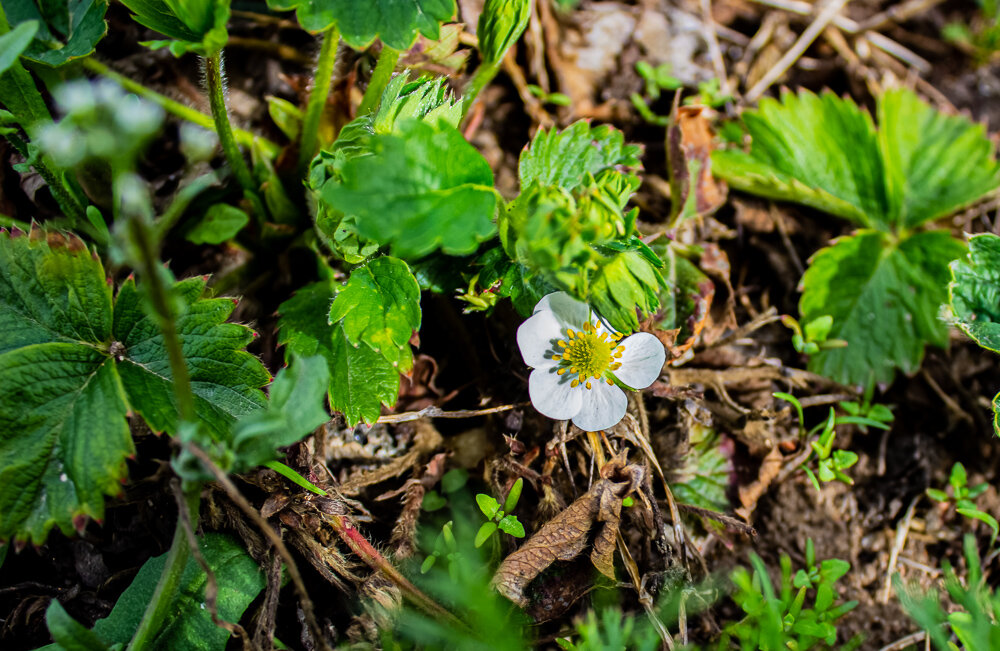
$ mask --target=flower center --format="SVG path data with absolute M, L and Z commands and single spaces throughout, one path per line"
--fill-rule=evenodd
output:
M 592 389 L 592 380 L 601 380 L 607 371 L 617 370 L 621 365 L 619 360 L 622 356 L 623 346 L 616 345 L 621 335 L 613 335 L 607 332 L 599 332 L 603 325 L 586 323 L 581 331 L 567 329 L 565 339 L 557 340 L 557 347 L 562 350 L 552 357 L 560 364 L 556 374 L 562 375 L 568 372 L 574 377 L 571 383 L 572 388 L 584 383 L 586 389 Z M 605 379 L 610 386 L 614 384 L 610 378 Z

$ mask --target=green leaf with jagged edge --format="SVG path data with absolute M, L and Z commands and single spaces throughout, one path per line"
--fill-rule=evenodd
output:
M 160 630 L 149 644 L 152 649 L 184 649 L 194 651 L 224 651 L 230 636 L 227 630 L 215 624 L 205 603 L 208 576 L 195 558 L 189 557 L 178 586 L 178 593 Z M 212 571 L 217 585 L 216 608 L 219 619 L 237 624 L 245 611 L 265 586 L 266 581 L 257 563 L 233 537 L 219 533 L 208 533 L 198 538 L 199 551 Z M 112 648 L 124 648 L 133 637 L 152 598 L 168 555 L 163 554 L 146 561 L 107 617 L 97 621 L 87 640 L 94 645 L 102 643 Z M 68 635 L 74 631 L 81 633 L 82 626 L 70 619 L 68 615 L 58 616 L 61 607 L 53 612 L 54 605 L 46 615 L 56 643 L 43 647 L 37 651 L 95 649 L 100 647 L 69 646 L 74 640 Z M 52 629 L 53 622 L 58 626 L 59 638 Z
M 670 485 L 675 499 L 679 502 L 723 513 L 730 511 L 730 504 L 727 493 L 733 468 L 731 460 L 723 450 L 721 438 L 715 431 L 710 428 L 698 425 L 690 433 L 690 450 L 684 457 L 684 464 L 673 476 Z
M 456 10 L 455 0 L 368 0 L 362 3 L 355 0 L 268 0 L 268 6 L 274 10 L 285 11 L 295 9 L 298 20 L 304 29 L 313 32 L 320 32 L 335 26 L 339 29 L 341 37 L 347 44 L 356 49 L 365 49 L 377 38 L 390 47 L 397 50 L 405 50 L 412 46 L 418 32 L 431 39 L 438 40 L 441 23 L 454 17 Z
M 371 153 L 347 159 L 341 167 L 339 177 L 330 178 L 322 188 L 321 200 L 343 213 L 356 216 L 355 228 L 363 236 L 390 248 L 395 256 L 416 259 L 438 248 L 451 255 L 470 253 L 495 233 L 494 215 L 496 211 L 497 195 L 493 187 L 493 175 L 489 165 L 479 152 L 467 142 L 459 131 L 441 122 L 435 127 L 420 121 L 410 119 L 397 123 L 394 133 L 373 136 L 370 143 Z
M 197 417 L 203 428 L 217 441 L 228 440 L 232 424 L 244 415 L 266 406 L 266 400 L 261 389 L 270 379 L 270 375 L 257 358 L 243 349 L 256 335 L 248 326 L 225 322 L 235 307 L 235 300 L 228 298 L 202 299 L 207 279 L 197 277 L 176 282 L 170 290 L 171 300 L 180 307 L 175 323 L 191 382 Z M 178 423 L 171 368 L 161 332 L 156 320 L 147 314 L 138 288 L 131 276 L 119 289 L 115 302 L 113 336 L 123 349 L 117 368 L 132 408 L 142 416 L 154 431 L 176 432 Z
M 29 22 L 37 22 L 38 28 L 22 56 L 29 60 L 58 68 L 73 60 L 90 55 L 94 51 L 96 44 L 107 34 L 107 25 L 104 19 L 109 0 L 0 0 L 0 4 L 11 27 L 23 25 Z
M 0 231 L 0 396 L 0 537 L 42 542 L 53 525 L 68 533 L 90 518 L 103 518 L 103 495 L 118 493 L 126 472 L 125 460 L 134 450 L 125 414 L 131 409 L 141 414 L 154 429 L 175 431 L 177 419 L 167 358 L 158 329 L 142 310 L 133 280 L 126 281 L 112 308 L 112 294 L 101 263 L 78 238 L 35 228 L 29 233 Z M 252 336 L 247 327 L 221 323 L 233 309 L 230 299 L 199 300 L 205 280 L 178 282 L 172 293 L 187 309 L 176 321 L 196 395 L 198 416 L 218 438 L 226 436 L 235 417 L 265 405 L 260 387 L 270 377 L 258 360 L 241 349 Z
M 125 417 L 128 407 L 114 361 L 108 352 L 112 339 L 112 298 L 103 267 L 79 238 L 33 229 L 30 235 L 0 230 L 0 486 L 0 539 L 30 540 L 40 545 L 54 524 L 67 534 L 89 518 L 103 518 L 103 496 L 119 493 L 126 473 L 125 459 L 135 452 Z
M 985 233 L 969 237 L 969 251 L 966 259 L 958 259 L 951 263 L 952 280 L 949 285 L 949 304 L 947 308 L 949 320 L 980 345 L 989 350 L 1000 353 L 1000 237 Z M 1000 437 L 1000 392 L 993 399 L 995 433 Z
M 480 15 L 477 30 L 478 48 L 484 64 L 498 64 L 512 45 L 518 40 L 528 25 L 531 14 L 532 0 L 486 0 Z
M 349 342 L 356 347 L 364 342 L 402 372 L 408 372 L 414 363 L 409 343 L 414 331 L 418 331 L 421 324 L 420 287 L 406 263 L 398 259 L 386 256 L 377 258 L 351 272 L 349 280 L 333 301 L 329 313 L 329 323 L 341 325 Z
M 341 323 L 331 325 L 328 321 L 330 306 L 337 293 L 337 286 L 331 279 L 314 283 L 298 290 L 295 295 L 279 306 L 279 344 L 286 345 L 286 359 L 293 353 L 303 356 L 323 355 L 330 371 L 329 398 L 331 408 L 343 414 L 350 426 L 362 421 L 373 424 L 381 414 L 381 406 L 391 407 L 397 400 L 399 388 L 399 373 L 397 368 L 367 345 L 355 347 L 348 340 Z
M 310 169 L 308 186 L 316 195 L 315 225 L 317 234 L 326 247 L 339 258 L 351 264 L 358 264 L 376 252 L 379 245 L 357 233 L 355 216 L 347 215 L 323 200 L 320 191 L 330 178 L 342 179 L 341 170 L 348 160 L 371 153 L 372 137 L 377 134 L 390 134 L 396 132 L 396 125 L 408 119 L 418 119 L 434 125 L 445 123 L 457 129 L 462 117 L 462 104 L 450 92 L 443 78 L 410 82 L 406 74 L 399 74 L 392 78 L 384 91 L 377 111 L 359 117 L 344 126 L 337 139 L 329 149 L 321 151 L 314 159 Z
M 178 57 L 187 52 L 193 52 L 203 56 L 215 56 L 224 48 L 228 40 L 227 26 L 230 16 L 230 0 L 122 0 L 122 4 L 132 11 L 134 20 L 143 26 L 167 36 L 173 40 L 146 42 L 147 46 L 154 48 L 167 47 L 173 55 Z
M 639 313 L 644 317 L 654 314 L 659 306 L 659 293 L 667 287 L 659 269 L 663 264 L 647 249 L 643 250 L 636 245 L 623 245 L 606 260 L 592 278 L 588 300 L 595 310 L 617 331 L 628 334 L 639 329 Z
M 994 156 L 994 149 L 983 128 L 961 117 L 945 116 L 920 100 L 911 90 L 890 90 L 878 98 L 878 131 L 868 114 L 849 99 L 842 99 L 827 91 L 818 96 L 808 91 L 782 93 L 781 100 L 763 99 L 758 109 L 743 114 L 752 142 L 750 154 L 734 150 L 713 153 L 713 171 L 735 188 L 766 197 L 797 202 L 840 216 L 862 226 L 884 231 L 908 229 L 952 213 L 972 203 L 1000 186 L 1000 169 Z
M 926 342 L 944 348 L 948 342 L 948 325 L 938 318 L 938 307 L 945 302 L 949 263 L 962 255 L 966 248 L 944 231 L 921 232 L 898 241 L 892 235 L 870 230 L 862 230 L 851 236 L 842 238 L 816 254 L 802 279 L 803 294 L 799 305 L 804 323 L 825 315 L 834 317 L 830 337 L 848 341 L 848 347 L 820 351 L 810 359 L 809 369 L 843 383 L 860 384 L 891 381 L 897 368 L 909 374 L 919 368 Z
M 557 186 L 569 191 L 583 184 L 588 175 L 595 176 L 606 170 L 625 170 L 629 173 L 639 168 L 642 149 L 639 145 L 626 144 L 622 132 L 608 125 L 593 127 L 586 121 L 581 120 L 561 131 L 540 129 L 530 143 L 522 152 L 519 159 L 519 177 L 522 193 L 533 183 L 545 186 Z
M 914 228 L 926 222 L 947 216 L 973 203 L 1000 186 L 1000 167 L 995 158 L 995 148 L 983 124 L 974 124 L 964 117 L 944 115 L 922 101 L 909 90 L 892 90 L 883 94 L 878 101 L 879 143 L 885 163 L 887 185 L 892 206 L 890 217 L 893 224 L 907 228 Z
M 329 372 L 326 361 L 322 356 L 300 357 L 292 353 L 290 364 L 279 372 L 270 386 L 267 407 L 248 414 L 239 420 L 234 427 L 231 445 L 233 465 L 229 472 L 242 472 L 279 458 L 275 449 L 296 443 L 330 419 L 323 405 L 329 384 Z

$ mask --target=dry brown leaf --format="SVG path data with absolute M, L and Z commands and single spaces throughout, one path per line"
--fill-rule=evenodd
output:
M 598 526 L 590 557 L 593 564 L 602 574 L 614 579 L 613 560 L 622 502 L 643 480 L 643 468 L 638 465 L 625 463 L 622 458 L 614 458 L 601 468 L 601 478 L 593 484 L 590 490 L 571 504 L 568 508 L 548 522 L 523 545 L 504 560 L 493 578 L 493 584 L 500 593 L 525 608 L 528 602 L 523 593 L 528 584 L 556 560 L 569 561 L 582 552 L 587 545 L 592 529 Z
M 427 419 L 415 420 L 415 433 L 413 445 L 410 451 L 385 465 L 373 470 L 358 472 L 348 478 L 338 489 L 342 495 L 356 495 L 365 487 L 382 482 L 400 475 L 418 463 L 421 457 L 433 451 L 442 444 L 443 438 L 433 425 Z
M 711 132 L 707 108 L 702 106 L 682 106 L 677 108 L 673 123 L 668 130 L 667 138 L 668 158 L 670 167 L 672 191 L 677 193 L 677 206 L 686 206 L 691 190 L 695 193 L 694 207 L 699 216 L 705 216 L 714 212 L 725 203 L 728 190 L 724 182 L 715 180 L 711 172 L 711 153 L 714 148 L 714 139 Z M 692 170 L 697 170 L 697 178 L 692 180 L 690 176 Z
M 766 492 L 771 484 L 778 475 L 782 467 L 784 458 L 779 449 L 775 447 L 763 458 L 758 474 L 758 479 L 746 486 L 740 486 L 738 493 L 741 506 L 734 511 L 747 522 L 751 521 L 750 516 L 758 501 Z

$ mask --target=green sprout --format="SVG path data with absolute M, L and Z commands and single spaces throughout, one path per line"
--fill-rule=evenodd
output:
M 840 339 L 827 339 L 833 325 L 833 317 L 829 315 L 820 316 L 802 325 L 795 319 L 789 315 L 782 315 L 781 320 L 782 324 L 792 330 L 792 343 L 795 350 L 801 354 L 812 355 L 827 349 L 847 347 L 847 342 Z
M 516 517 L 510 513 L 516 506 L 522 491 L 523 479 L 517 478 L 504 503 L 502 509 L 498 501 L 486 494 L 477 494 L 476 499 L 479 508 L 488 519 L 480 528 L 475 539 L 475 548 L 481 547 L 498 529 L 514 537 L 521 538 L 525 537 L 525 531 L 523 526 Z
M 948 482 L 951 489 L 950 495 L 944 490 L 927 488 L 926 493 L 931 499 L 941 503 L 954 505 L 957 513 L 971 519 L 979 520 L 987 525 L 992 531 L 991 545 L 995 542 L 1000 532 L 1000 523 L 992 516 L 978 509 L 974 501 L 989 489 L 989 484 L 984 482 L 972 487 L 968 487 L 968 478 L 966 470 L 961 462 L 956 462 L 952 468 Z

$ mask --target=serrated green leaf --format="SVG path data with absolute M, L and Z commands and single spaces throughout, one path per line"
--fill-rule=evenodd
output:
M 493 174 L 487 162 L 453 127 L 440 123 L 437 128 L 417 120 L 406 120 L 397 125 L 395 133 L 372 136 L 371 154 L 351 158 L 342 165 L 341 178 L 331 178 L 322 188 L 322 200 L 343 213 L 357 216 L 356 228 L 360 234 L 383 245 L 391 245 L 394 254 L 404 258 L 418 258 L 438 248 L 449 254 L 471 253 L 480 243 L 493 235 L 497 196 L 493 187 Z
M 160 631 L 151 642 L 150 647 L 158 649 L 189 649 L 193 651 L 221 651 L 226 648 L 229 633 L 214 623 L 204 602 L 207 576 L 194 558 L 189 558 L 181 579 L 178 593 Z M 207 533 L 198 540 L 199 548 L 205 560 L 214 573 L 218 591 L 216 603 L 219 617 L 228 622 L 239 622 L 243 613 L 264 587 L 265 579 L 257 564 L 234 538 L 219 533 Z M 167 556 L 163 554 L 147 561 L 121 596 L 109 616 L 96 622 L 93 631 L 108 644 L 128 644 L 134 634 L 154 592 Z
M 29 20 L 18 25 L 9 32 L 0 36 L 0 74 L 5 72 L 18 61 L 19 57 L 29 45 L 39 28 L 39 22 L 35 20 Z
M 399 387 L 399 372 L 386 359 L 366 345 L 353 346 L 348 340 L 341 324 L 332 325 L 328 323 L 330 306 L 336 294 L 336 285 L 331 281 L 320 281 L 298 290 L 294 296 L 279 307 L 279 343 L 286 346 L 286 359 L 293 353 L 304 356 L 322 355 L 326 359 L 330 373 L 329 396 L 331 408 L 342 413 L 350 425 L 363 421 L 372 425 L 381 414 L 381 406 L 391 407 L 397 399 Z
M 247 214 L 242 210 L 231 205 L 219 203 L 211 205 L 202 218 L 185 236 L 188 241 L 197 244 L 220 244 L 236 236 L 249 221 Z
M 0 0 L 0 4 L 10 25 L 19 27 L 30 22 L 37 22 L 37 31 L 22 54 L 25 59 L 57 68 L 77 58 L 88 56 L 107 32 L 107 25 L 104 19 L 108 6 L 108 0 L 60 0 L 39 3 L 29 0 Z
M 53 599 L 46 611 L 46 624 L 55 646 L 66 651 L 107 651 L 107 647 L 97 634 L 87 628 L 71 617 L 57 600 Z
M 484 64 L 497 64 L 502 60 L 507 51 L 521 36 L 528 24 L 531 14 L 532 0 L 486 0 L 479 18 L 477 32 L 479 52 Z
M 802 203 L 877 230 L 908 229 L 953 212 L 1000 186 L 1000 170 L 994 157 L 994 149 L 983 129 L 963 118 L 944 116 L 920 100 L 911 90 L 889 91 L 879 98 L 879 129 L 877 133 L 869 115 L 849 99 L 840 99 L 828 91 L 818 96 L 807 91 L 782 93 L 781 100 L 763 99 L 758 110 L 744 113 L 744 121 L 752 138 L 751 152 L 721 151 L 713 153 L 713 171 L 735 188 L 775 199 Z
M 277 458 L 276 448 L 290 445 L 300 440 L 330 419 L 323 405 L 329 384 L 329 372 L 325 358 L 319 356 L 299 357 L 292 354 L 290 364 L 279 372 L 270 386 L 267 407 L 249 414 L 240 419 L 234 428 L 231 447 L 236 458 L 232 472 L 241 472 Z
M 530 143 L 522 152 L 519 159 L 519 176 L 522 192 L 534 183 L 544 186 L 557 186 L 567 190 L 572 190 L 582 184 L 588 175 L 597 176 L 601 171 L 619 168 L 630 170 L 638 168 L 641 146 L 626 144 L 622 132 L 608 125 L 593 127 L 586 121 L 581 120 L 561 131 L 540 129 Z
M 889 216 L 891 223 L 910 228 L 948 215 L 976 201 L 1000 185 L 1000 168 L 994 156 L 995 149 L 983 125 L 974 124 L 964 117 L 944 115 L 922 101 L 910 90 L 898 89 L 885 92 L 878 101 L 879 144 L 885 164 L 886 182 L 891 204 Z
M 671 483 L 671 489 L 677 501 L 718 512 L 729 512 L 730 504 L 727 496 L 732 470 L 732 464 L 722 448 L 721 438 L 711 430 L 699 426 L 691 432 L 691 450 L 685 458 L 685 466 L 678 471 Z
M 216 440 L 227 440 L 233 423 L 244 415 L 267 405 L 262 389 L 271 376 L 256 357 L 242 350 L 254 337 L 254 332 L 244 325 L 225 323 L 236 303 L 230 298 L 204 299 L 205 278 L 191 278 L 175 283 L 170 290 L 172 300 L 182 308 L 175 322 L 191 381 L 196 413 L 204 429 Z M 142 299 L 133 279 L 129 278 L 120 288 L 115 302 L 113 336 L 124 348 L 117 366 L 131 407 L 143 417 L 154 431 L 177 432 L 178 419 L 170 365 L 158 324 L 144 309 Z
M 330 308 L 329 323 L 340 323 L 349 342 L 354 345 L 365 343 L 402 372 L 410 371 L 413 360 L 409 341 L 415 331 L 419 330 L 421 321 L 420 288 L 406 263 L 401 260 L 387 256 L 374 259 L 366 265 L 353 270 L 346 285 L 337 295 Z
M 803 320 L 809 321 L 829 313 L 835 319 L 829 336 L 849 341 L 846 348 L 823 350 L 811 358 L 808 368 L 840 382 L 854 384 L 891 381 L 897 368 L 909 373 L 919 368 L 925 343 L 946 347 L 948 335 L 947 325 L 938 319 L 938 306 L 944 302 L 948 264 L 963 253 L 963 246 L 943 230 L 919 233 L 897 242 L 890 235 L 864 229 L 818 252 L 802 280 L 804 290 L 800 303 Z
M 297 17 L 303 28 L 312 32 L 324 31 L 334 25 L 338 27 L 344 41 L 356 49 L 366 49 L 377 36 L 383 43 L 397 50 L 406 50 L 413 44 L 418 32 L 435 41 L 439 36 L 440 23 L 449 20 L 456 14 L 455 0 L 371 0 L 361 3 L 356 0 L 268 0 L 269 8 L 276 10 L 296 10 Z
M 615 330 L 627 334 L 639 329 L 639 313 L 644 317 L 654 314 L 659 306 L 658 294 L 666 285 L 658 269 L 639 250 L 626 250 L 615 254 L 603 264 L 597 274 L 592 278 L 589 299 L 592 306 Z
M 969 238 L 968 258 L 955 260 L 951 265 L 952 280 L 949 285 L 950 307 L 955 324 L 980 345 L 995 352 L 1000 352 L 1000 237 L 992 234 L 979 234 Z
M 31 235 L 0 230 L 0 539 L 16 538 L 41 544 L 54 524 L 69 534 L 78 516 L 103 518 L 103 496 L 120 492 L 120 481 L 126 474 L 125 460 L 134 450 L 125 416 L 127 408 L 118 373 L 107 351 L 111 338 L 111 292 L 100 263 L 76 236 L 66 237 L 33 229 Z

